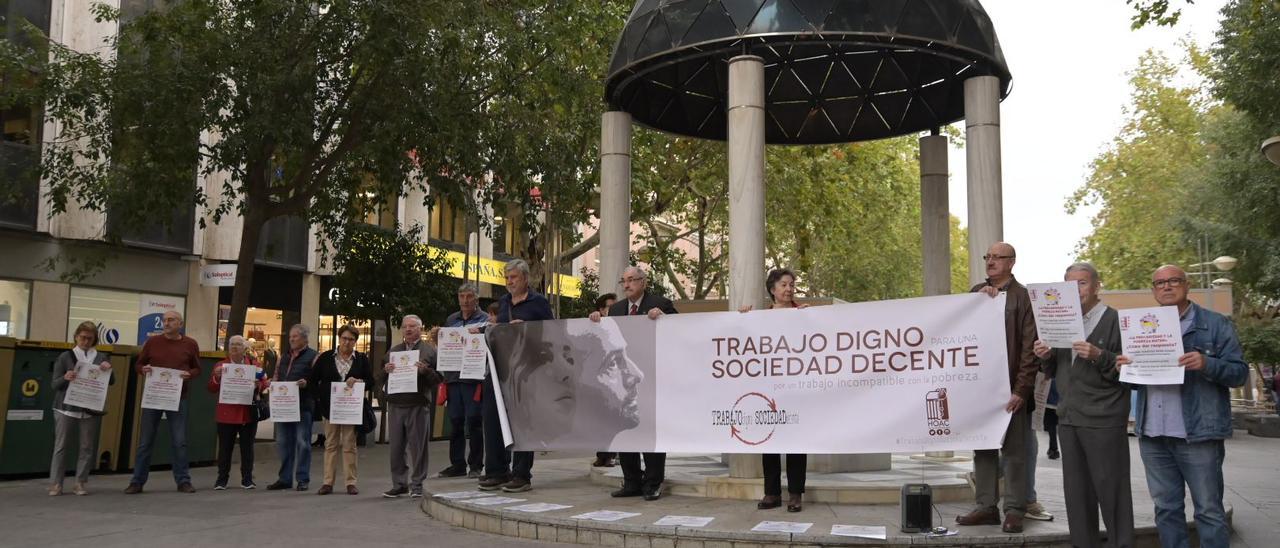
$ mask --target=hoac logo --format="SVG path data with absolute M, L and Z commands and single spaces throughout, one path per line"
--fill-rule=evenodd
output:
M 939 388 L 929 392 L 925 396 L 927 422 L 930 436 L 941 436 L 950 435 L 950 420 L 949 403 L 947 397 L 946 388 Z

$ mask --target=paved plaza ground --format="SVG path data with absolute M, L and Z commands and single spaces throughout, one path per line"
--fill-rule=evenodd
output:
M 193 468 L 193 479 L 199 493 L 188 495 L 176 493 L 169 471 L 155 471 L 143 495 L 127 496 L 121 492 L 128 482 L 127 473 L 92 477 L 90 497 L 47 497 L 45 480 L 0 481 L 0 546 L 87 546 L 100 547 L 175 546 L 334 546 L 370 548 L 384 546 L 473 546 L 482 547 L 551 545 L 472 531 L 444 524 L 423 514 L 416 499 L 383 499 L 379 493 L 389 487 L 386 445 L 360 449 L 360 495 L 316 496 L 322 464 L 320 451 L 314 455 L 312 490 L 302 493 L 291 491 L 269 492 L 262 488 L 274 477 L 276 461 L 271 443 L 258 443 L 256 471 L 259 490 L 212 491 L 213 467 Z M 1255 438 L 1240 431 L 1227 445 L 1226 502 L 1234 508 L 1235 546 L 1271 547 L 1280 536 L 1280 439 Z M 1042 501 L 1062 519 L 1060 462 L 1042 458 L 1039 462 L 1038 487 Z M 590 454 L 540 454 L 542 468 L 564 470 L 579 462 L 585 475 Z M 719 512 L 755 514 L 754 504 L 747 501 L 724 501 L 720 504 L 689 500 L 699 506 Z M 1135 441 L 1132 448 L 1135 496 L 1147 492 Z M 445 466 L 446 442 L 431 443 L 432 473 Z M 811 503 L 801 515 L 780 513 L 765 519 L 795 520 L 808 514 L 817 519 L 825 506 Z M 428 481 L 428 490 L 445 491 L 467 483 Z M 537 490 L 519 496 L 540 501 Z M 232 485 L 238 484 L 238 466 L 233 464 Z M 601 487 L 600 507 L 610 504 Z M 1150 515 L 1150 508 L 1138 508 L 1138 515 Z M 581 511 L 599 509 L 582 504 Z M 1041 432 L 1041 448 L 1048 443 Z M 539 486 L 536 463 L 534 485 Z

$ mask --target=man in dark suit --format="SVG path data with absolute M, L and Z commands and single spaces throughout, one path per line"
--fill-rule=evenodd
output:
M 666 453 L 643 453 L 643 470 L 641 464 L 641 453 L 619 453 L 619 460 L 625 478 L 621 488 L 611 493 L 612 497 L 626 497 L 643 496 L 645 500 L 651 501 L 659 499 L 665 474 Z M 623 286 L 624 298 L 617 301 L 608 309 L 608 316 L 612 317 L 633 315 L 645 315 L 654 320 L 665 314 L 677 313 L 670 299 L 647 292 L 647 276 L 645 271 L 634 265 L 624 269 L 620 282 Z M 593 321 L 599 322 L 601 317 L 600 312 L 593 312 L 589 318 Z

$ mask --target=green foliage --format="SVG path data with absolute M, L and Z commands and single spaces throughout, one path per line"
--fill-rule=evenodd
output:
M 1128 5 L 1132 6 L 1134 12 L 1131 18 L 1131 28 L 1137 30 L 1149 24 L 1154 24 L 1158 26 L 1173 26 L 1177 24 L 1181 14 L 1181 9 L 1171 9 L 1171 0 L 1125 0 Z M 1185 0 L 1185 4 L 1193 4 L 1195 0 Z M 1174 0 L 1175 4 L 1179 0 Z
M 339 243 L 335 263 L 337 273 L 333 279 L 333 287 L 338 290 L 333 301 L 336 314 L 370 320 L 389 320 L 388 325 L 395 325 L 406 314 L 416 314 L 423 318 L 426 324 L 439 323 L 456 307 L 456 281 L 449 277 L 450 262 L 442 251 L 431 252 L 428 246 L 421 243 L 421 225 L 415 225 L 407 231 L 391 230 L 367 224 L 352 224 Z
M 1244 351 L 1244 358 L 1248 363 L 1257 364 L 1280 365 L 1280 322 L 1273 318 L 1262 320 L 1251 318 L 1238 322 L 1238 335 Z
M 1169 263 L 1185 265 L 1196 262 L 1194 238 L 1177 230 L 1177 215 L 1193 196 L 1187 180 L 1206 160 L 1208 152 L 1201 135 L 1205 119 L 1203 113 L 1212 108 L 1198 86 L 1180 86 L 1175 81 L 1180 68 L 1159 54 L 1148 50 L 1130 76 L 1132 95 L 1122 130 L 1105 151 L 1092 162 L 1087 182 L 1066 201 L 1067 212 L 1075 213 L 1079 207 L 1101 203 L 1101 209 L 1092 221 L 1093 231 L 1077 246 L 1080 258 L 1094 263 L 1103 273 L 1109 289 L 1136 289 L 1148 286 L 1151 272 L 1159 265 Z
M 1273 0 L 1232 0 L 1221 12 L 1223 17 L 1215 46 L 1210 50 L 1214 63 L 1211 74 L 1215 95 L 1247 113 L 1260 128 L 1271 135 L 1280 134 L 1280 48 L 1280 3 Z

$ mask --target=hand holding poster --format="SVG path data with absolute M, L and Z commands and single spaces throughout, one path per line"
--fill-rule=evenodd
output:
M 99 365 L 85 362 L 79 362 L 75 366 L 76 378 L 70 382 L 64 397 L 64 404 L 70 405 L 99 412 L 103 411 L 112 372 L 110 369 L 102 370 Z
M 1086 340 L 1082 310 L 1079 298 L 1079 290 L 1076 282 L 1057 282 L 1059 283 L 1027 284 L 1027 288 L 1030 298 L 1039 338 L 1045 344 L 1053 348 L 1071 348 L 1073 342 Z
M 183 381 L 180 370 L 163 367 L 153 366 L 150 373 L 146 376 L 141 404 L 142 409 L 151 409 L 167 411 L 179 411 Z
M 1174 385 L 1183 383 L 1185 371 L 1177 361 L 1184 352 L 1178 311 L 1176 306 L 1156 307 L 1118 310 L 1123 353 L 1132 363 L 1121 367 L 1120 381 L 1134 384 L 1155 385 Z
M 227 404 L 248 405 L 252 404 L 255 385 L 256 368 L 250 365 L 230 364 L 224 364 L 221 370 L 219 397 L 218 403 Z
M 463 339 L 464 348 L 460 378 L 479 380 L 483 379 L 487 366 L 488 349 L 485 344 L 484 335 L 465 333 Z
M 465 349 L 469 343 L 465 339 L 471 335 L 465 327 L 457 328 L 443 328 L 439 330 L 438 339 L 437 363 L 436 369 L 441 372 L 455 372 L 462 371 L 464 366 L 463 362 Z
M 419 352 L 415 350 L 391 352 L 389 356 L 393 369 L 388 375 L 386 394 L 409 393 L 414 393 L 418 391 L 418 373 L 416 364 L 419 359 Z
M 300 409 L 299 390 L 296 382 L 272 382 L 270 387 L 269 404 L 271 412 L 271 419 L 278 423 L 297 422 L 301 421 Z
M 349 425 L 361 425 L 363 418 L 363 403 L 365 392 L 364 382 L 356 382 L 349 386 L 345 383 L 331 383 L 330 390 L 329 420 L 331 424 Z

